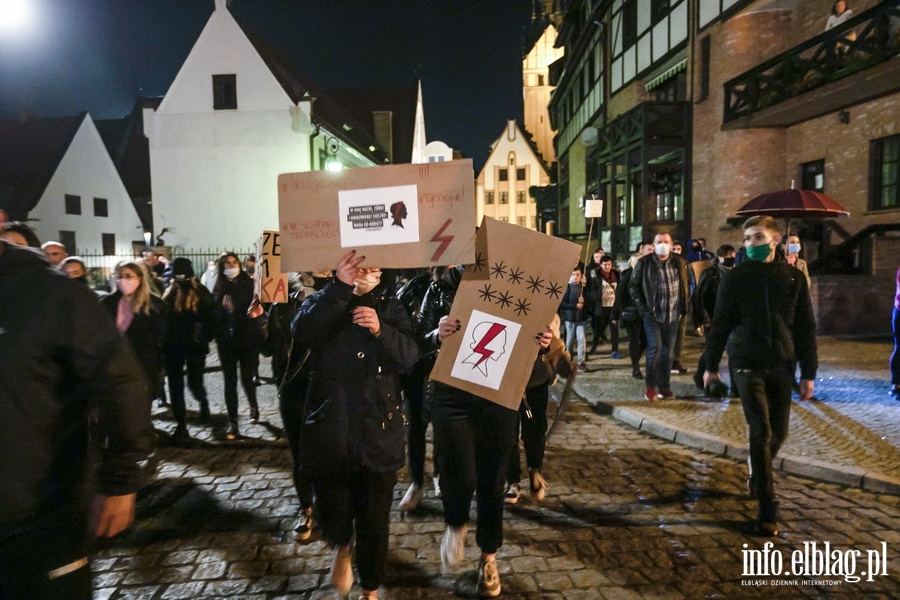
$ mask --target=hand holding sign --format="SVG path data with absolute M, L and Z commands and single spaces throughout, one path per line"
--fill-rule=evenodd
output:
M 359 274 L 359 265 L 365 260 L 365 256 L 356 257 L 356 250 L 352 250 L 343 257 L 336 267 L 336 277 L 341 281 L 349 285 L 353 286 L 356 279 Z

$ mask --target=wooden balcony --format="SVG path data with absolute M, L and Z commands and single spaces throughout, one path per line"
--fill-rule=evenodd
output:
M 725 83 L 724 130 L 763 127 L 784 127 L 855 105 L 900 90 L 900 0 L 888 0 L 874 7 Z

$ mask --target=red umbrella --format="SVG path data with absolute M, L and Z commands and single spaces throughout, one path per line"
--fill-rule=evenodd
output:
M 768 193 L 756 197 L 739 209 L 736 214 L 743 217 L 748 217 L 760 215 L 768 215 L 776 218 L 795 219 L 822 219 L 849 216 L 849 212 L 845 209 L 834 199 L 824 194 L 809 190 L 787 189 Z

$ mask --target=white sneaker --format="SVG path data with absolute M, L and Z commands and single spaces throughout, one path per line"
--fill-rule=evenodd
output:
M 349 546 L 336 548 L 330 575 L 331 583 L 342 596 L 348 595 L 352 587 L 354 580 L 352 565 L 352 546 L 348 545 Z
M 501 586 L 496 561 L 493 557 L 489 558 L 482 556 L 479 564 L 477 586 L 477 592 L 480 597 L 487 597 L 491 598 L 499 596 L 501 592 Z
M 442 540 L 440 550 L 442 565 L 445 571 L 460 563 L 464 558 L 465 546 L 465 542 L 468 526 L 464 525 L 458 528 L 448 525 Z
M 503 497 L 504 502 L 508 504 L 515 504 L 518 502 L 520 495 L 520 491 L 518 483 L 512 483 L 507 485 L 504 492 Z
M 434 476 L 433 479 L 433 483 L 435 495 L 436 498 L 441 498 L 442 494 L 440 485 L 440 481 L 438 476 Z
M 424 489 L 419 484 L 412 483 L 399 503 L 399 509 L 405 511 L 415 510 L 421 501 L 424 494 Z
M 545 499 L 547 491 L 547 484 L 540 471 L 535 470 L 530 473 L 530 489 L 532 498 L 536 501 L 542 501 Z

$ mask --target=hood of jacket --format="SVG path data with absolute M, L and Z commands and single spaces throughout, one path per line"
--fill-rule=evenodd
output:
M 0 276 L 7 275 L 15 270 L 23 268 L 46 267 L 50 267 L 49 263 L 38 250 L 28 247 L 20 246 L 0 240 L 2 251 L 0 251 Z

